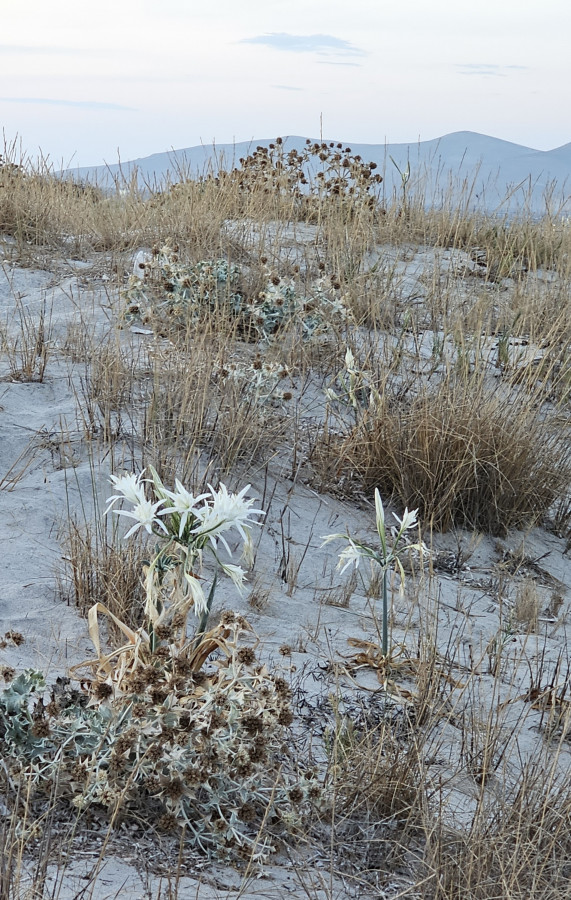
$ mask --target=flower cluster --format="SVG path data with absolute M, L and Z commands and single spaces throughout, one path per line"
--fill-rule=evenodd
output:
M 236 313 L 241 307 L 241 296 L 237 288 L 240 277 L 239 267 L 223 259 L 202 260 L 193 265 L 182 263 L 179 258 L 177 249 L 165 245 L 154 249 L 150 257 L 143 258 L 141 254 L 137 273 L 130 276 L 127 288 L 123 293 L 126 304 L 124 316 L 127 322 L 137 321 L 161 331 L 184 328 L 198 320 L 206 310 L 213 310 L 222 305 Z
M 288 369 L 280 364 L 263 361 L 259 355 L 253 361 L 241 364 L 232 363 L 227 366 L 220 365 L 215 368 L 214 375 L 217 382 L 226 389 L 229 384 L 236 388 L 236 393 L 240 401 L 245 401 L 253 407 L 262 407 L 268 404 L 275 404 L 284 399 L 288 399 L 287 392 L 278 392 L 278 384 L 289 375 Z
M 174 491 L 167 489 L 154 469 L 150 466 L 151 478 L 143 479 L 144 473 L 110 477 L 116 493 L 109 498 L 106 514 L 112 510 L 115 514 L 133 519 L 135 523 L 126 534 L 126 539 L 141 528 L 167 542 L 147 567 L 146 579 L 147 593 L 146 615 L 155 626 L 163 621 L 169 612 L 187 613 L 191 607 L 198 617 L 208 611 L 210 604 L 204 592 L 201 574 L 204 550 L 209 549 L 219 569 L 241 590 L 246 573 L 241 566 L 222 560 L 219 554 L 219 543 L 231 558 L 232 552 L 226 534 L 235 529 L 243 543 L 243 554 L 247 559 L 251 554 L 251 527 L 264 512 L 253 507 L 254 500 L 246 498 L 250 484 L 237 493 L 230 493 L 222 482 L 217 490 L 208 484 L 209 492 L 194 496 L 176 479 Z M 166 603 L 162 588 L 165 584 L 164 571 L 165 563 L 170 570 L 178 569 L 181 576 L 177 585 L 169 582 L 174 602 Z M 131 509 L 114 509 L 115 504 L 125 501 L 131 504 Z M 153 495 L 152 500 L 147 497 L 147 486 Z
M 346 206 L 350 216 L 365 208 L 375 210 L 379 203 L 380 186 L 383 180 L 375 162 L 365 162 L 359 154 L 353 154 L 351 148 L 335 142 L 313 142 L 307 138 L 305 146 L 300 152 L 296 148 L 287 149 L 282 138 L 278 138 L 267 147 L 258 146 L 251 154 L 239 160 L 239 166 L 228 172 L 220 172 L 216 177 L 219 183 L 235 184 L 242 193 L 249 194 L 259 191 L 286 199 L 290 209 L 292 198 L 295 202 L 295 209 L 300 218 L 313 221 L 328 207 L 339 214 L 340 207 Z
M 123 294 L 126 304 L 124 316 L 127 322 L 139 322 L 161 333 L 184 329 L 198 321 L 205 311 L 223 308 L 238 321 L 242 332 L 247 336 L 267 343 L 282 327 L 293 322 L 300 325 L 303 338 L 307 339 L 344 322 L 347 315 L 346 307 L 339 293 L 339 284 L 324 276 L 317 279 L 307 295 L 299 293 L 293 279 L 282 279 L 268 269 L 265 274 L 267 284 L 256 297 L 248 297 L 239 290 L 241 273 L 238 267 L 222 259 L 204 260 L 193 265 L 181 263 L 175 251 L 165 245 L 148 258 L 137 265 L 138 272 L 130 277 L 128 285 Z
M 184 827 L 187 840 L 199 851 L 222 858 L 264 858 L 288 832 L 298 828 L 321 792 L 317 779 L 294 770 L 283 751 L 284 730 L 292 721 L 289 686 L 281 677 L 274 677 L 258 662 L 254 646 L 237 646 L 250 631 L 243 618 L 226 611 L 217 629 L 216 644 L 220 657 L 206 668 L 199 668 L 191 654 L 165 636 L 164 652 L 156 652 L 149 660 L 130 669 L 120 691 L 111 678 L 82 681 L 82 691 L 61 680 L 46 694 L 44 677 L 37 671 L 22 672 L 0 695 L 0 752 L 9 778 L 25 766 L 32 786 L 46 796 L 55 791 L 79 810 L 101 806 L 111 818 L 118 813 L 166 830 Z
M 283 279 L 273 275 L 268 270 L 266 288 L 255 298 L 244 302 L 243 310 L 250 328 L 254 330 L 259 340 L 266 343 L 284 326 L 291 323 L 299 325 L 302 339 L 308 340 L 318 334 L 328 333 L 346 322 L 347 310 L 343 298 L 330 279 L 324 276 L 317 279 L 312 285 L 309 294 L 299 294 L 294 279 Z

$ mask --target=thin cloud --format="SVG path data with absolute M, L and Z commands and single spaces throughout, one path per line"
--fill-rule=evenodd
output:
M 69 107 L 75 107 L 90 110 L 107 110 L 136 111 L 134 108 L 114 103 L 91 101 L 80 101 L 60 99 L 46 98 L 10 97 L 0 97 L 0 102 L 22 104 L 30 104 L 53 105 Z
M 364 56 L 366 52 L 347 41 L 327 34 L 297 35 L 283 33 L 270 33 L 242 39 L 239 43 L 243 43 L 263 45 L 284 51 L 298 53 L 316 53 L 320 55 L 343 55 Z
M 361 63 L 341 61 L 321 60 L 317 60 L 317 64 L 333 66 L 360 67 Z
M 465 63 L 456 65 L 455 67 L 459 74 L 464 75 L 493 76 L 491 77 L 506 77 L 510 71 L 526 70 L 530 67 L 517 65 L 505 65 L 477 63 Z
M 81 54 L 82 56 L 99 54 L 102 51 L 77 47 L 64 46 L 42 45 L 37 46 L 29 45 L 12 45 L 0 44 L 0 54 L 27 55 L 54 55 L 61 56 L 62 54 L 73 55 Z

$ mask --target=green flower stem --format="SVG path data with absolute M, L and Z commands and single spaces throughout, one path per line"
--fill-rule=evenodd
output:
M 208 595 L 206 608 L 202 614 L 198 626 L 193 646 L 195 650 L 200 644 L 206 631 L 206 628 L 214 598 L 218 577 L 218 572 L 216 572 Z
M 383 603 L 382 616 L 382 650 L 384 658 L 388 656 L 388 647 L 389 643 L 388 636 L 388 570 L 385 565 L 383 572 L 383 595 L 382 599 Z

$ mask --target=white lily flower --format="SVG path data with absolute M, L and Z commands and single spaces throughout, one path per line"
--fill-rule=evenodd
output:
M 353 564 L 358 568 L 359 562 L 363 555 L 361 548 L 353 542 L 351 538 L 347 536 L 349 542 L 348 546 L 339 553 L 339 560 L 337 566 L 341 575 L 349 567 Z
M 376 524 L 377 530 L 379 534 L 384 531 L 385 525 L 385 516 L 384 509 L 381 497 L 378 489 L 375 487 L 375 500 L 376 520 Z
M 361 558 L 369 559 L 379 566 L 382 573 L 382 600 L 383 604 L 382 625 L 382 654 L 387 657 L 389 650 L 389 620 L 388 609 L 389 605 L 388 574 L 391 569 L 396 569 L 400 577 L 399 591 L 404 592 L 405 573 L 401 560 L 403 552 L 418 552 L 422 563 L 423 554 L 427 551 L 422 541 L 415 544 L 409 542 L 405 534 L 406 531 L 416 526 L 418 510 L 409 511 L 406 507 L 402 520 L 395 516 L 400 526 L 398 533 L 395 527 L 391 528 L 393 539 L 392 547 L 388 544 L 384 509 L 379 491 L 375 488 L 376 525 L 382 548 L 376 549 L 358 540 L 353 540 L 349 534 L 332 534 L 325 537 L 324 544 L 337 539 L 348 541 L 348 545 L 340 553 L 337 567 L 342 573 L 353 563 L 357 569 Z M 399 547 L 400 540 L 403 539 L 403 546 Z
M 200 616 L 207 610 L 207 599 L 202 588 L 200 581 L 191 573 L 185 572 L 185 578 L 188 584 L 193 601 L 193 610 L 198 618 Z
M 171 491 L 164 489 L 165 496 L 173 503 L 163 509 L 160 514 L 163 515 L 174 513 L 180 515 L 179 537 L 182 537 L 189 515 L 194 519 L 199 519 L 200 517 L 198 504 L 208 496 L 208 494 L 202 494 L 196 497 L 184 488 L 179 480 L 175 478 L 175 491 Z
M 417 525 L 417 520 L 418 508 L 409 512 L 408 507 L 406 507 L 402 519 L 400 519 L 394 512 L 393 515 L 399 525 L 399 533 L 403 533 L 404 531 L 409 530 Z
M 143 526 L 149 534 L 153 534 L 153 526 L 158 526 L 166 533 L 168 533 L 164 524 L 157 516 L 159 507 L 165 502 L 162 499 L 154 503 L 144 498 L 131 511 L 125 510 L 114 510 L 115 514 L 119 515 L 123 515 L 136 520 L 136 524 L 130 529 L 124 537 L 125 539 L 129 538 L 132 534 Z
M 191 533 L 208 538 L 216 550 L 218 537 L 222 541 L 227 551 L 231 553 L 229 546 L 222 533 L 234 527 L 243 539 L 247 540 L 247 526 L 254 523 L 248 518 L 253 515 L 265 515 L 262 510 L 252 508 L 253 499 L 245 500 L 245 495 L 250 488 L 249 484 L 237 494 L 229 493 L 225 485 L 221 483 L 217 492 L 208 484 L 213 499 L 210 505 L 206 504 L 198 512 L 198 517 L 202 520 Z
M 115 502 L 125 500 L 137 505 L 145 500 L 145 496 L 144 487 L 142 483 L 143 470 L 138 476 L 133 473 L 120 476 L 111 475 L 110 480 L 118 493 L 107 499 L 108 506 L 104 514 L 109 512 Z
M 241 558 L 244 562 L 247 568 L 250 569 L 254 566 L 254 548 L 250 530 L 246 527 L 246 539 L 244 542 L 242 554 Z
M 245 571 L 240 566 L 224 563 L 220 563 L 220 565 L 225 574 L 229 576 L 240 594 L 243 592 L 245 575 L 246 575 Z
M 322 547 L 336 539 L 348 539 L 347 535 L 343 533 L 335 533 L 324 536 L 321 536 L 323 542 Z

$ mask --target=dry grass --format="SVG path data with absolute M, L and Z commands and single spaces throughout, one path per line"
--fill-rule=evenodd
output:
M 437 823 L 433 831 L 428 831 L 426 862 L 430 873 L 422 896 L 436 900 L 492 900 L 497 898 L 555 900 L 571 896 L 570 878 L 571 850 L 568 825 L 571 812 L 571 786 L 568 775 L 558 774 L 555 763 L 545 769 L 543 760 L 525 767 L 509 791 L 500 793 L 497 800 L 481 792 L 471 826 L 466 833 L 450 832 Z
M 142 625 L 145 595 L 141 572 L 146 553 L 145 548 L 139 544 L 122 544 L 102 525 L 93 526 L 69 520 L 67 532 L 62 539 L 66 569 L 60 585 L 61 597 L 76 606 L 85 617 L 93 605 L 99 602 L 103 604 L 119 619 L 135 630 Z M 113 631 L 113 623 L 109 621 L 112 641 L 120 638 L 119 631 Z
M 503 535 L 511 528 L 525 528 L 541 521 L 554 502 L 566 491 L 571 475 L 566 439 L 550 420 L 539 412 L 536 403 L 523 391 L 511 395 L 491 389 L 480 380 L 455 383 L 451 380 L 434 389 L 425 389 L 415 398 L 398 402 L 387 397 L 341 442 L 333 440 L 334 450 L 360 478 L 368 491 L 377 486 L 383 495 L 397 498 L 402 505 L 419 509 L 420 518 L 434 529 L 445 531 L 457 526 Z

